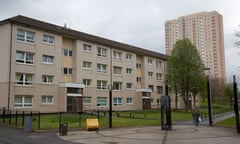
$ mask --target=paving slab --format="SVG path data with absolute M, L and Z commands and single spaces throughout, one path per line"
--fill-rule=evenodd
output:
M 58 136 L 63 140 L 83 144 L 124 144 L 128 143 L 133 144 L 147 144 L 145 143 L 152 144 L 201 144 L 206 143 L 213 144 L 240 143 L 240 134 L 236 133 L 236 130 L 232 128 L 219 127 L 213 126 L 212 127 L 208 126 L 202 126 L 196 127 L 192 125 L 177 125 L 172 127 L 174 128 L 168 131 L 163 131 L 160 126 L 140 127 L 120 128 L 116 128 L 99 130 L 98 132 L 94 131 L 88 131 L 84 130 L 68 132 L 68 136 Z

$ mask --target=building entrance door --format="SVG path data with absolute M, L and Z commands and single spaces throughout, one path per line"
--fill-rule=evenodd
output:
M 142 99 L 142 102 L 143 110 L 151 109 L 151 99 Z
M 67 112 L 77 112 L 82 111 L 82 97 L 72 96 L 68 96 L 67 99 Z

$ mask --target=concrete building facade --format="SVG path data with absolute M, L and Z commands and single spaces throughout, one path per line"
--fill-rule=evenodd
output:
M 160 98 L 165 92 L 165 64 L 168 58 L 166 55 L 126 44 L 91 35 L 60 26 L 19 15 L 11 18 L 0 21 L 0 63 L 1 67 L 0 84 L 0 108 L 4 107 L 11 110 L 28 110 L 45 112 L 68 111 L 99 110 L 107 110 L 109 106 L 109 91 L 111 88 L 113 96 L 112 100 L 113 106 L 113 110 L 136 110 L 143 109 L 158 108 L 160 102 Z
M 179 17 L 173 20 L 169 20 L 165 22 L 165 40 L 166 54 L 171 56 L 171 51 L 176 41 L 180 39 L 187 38 L 191 40 L 198 50 L 205 67 L 210 68 L 212 77 L 217 78 L 221 80 L 226 81 L 225 58 L 224 46 L 223 25 L 223 20 L 222 15 L 215 11 L 209 12 L 202 12 L 188 15 Z

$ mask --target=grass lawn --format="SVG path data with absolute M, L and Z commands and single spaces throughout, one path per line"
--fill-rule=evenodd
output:
M 232 127 L 236 127 L 236 124 L 235 117 L 231 117 L 231 118 L 224 120 L 220 122 L 216 123 L 216 125 L 221 126 Z
M 113 112 L 112 123 L 113 127 L 121 127 L 142 126 L 146 126 L 161 125 L 161 112 L 158 110 L 146 110 L 142 111 L 120 112 L 119 113 Z M 61 123 L 68 123 L 68 127 L 71 128 L 85 128 L 86 126 L 86 119 L 91 118 L 97 118 L 97 115 L 89 115 L 83 114 L 85 115 L 73 114 L 66 113 L 61 115 Z M 43 114 L 40 118 L 40 129 L 57 129 L 59 128 L 60 120 L 60 116 L 59 114 L 55 114 L 47 115 Z M 181 120 L 190 120 L 192 119 L 192 115 L 190 111 L 175 111 L 171 113 L 172 119 L 172 121 Z M 103 112 L 101 112 L 99 116 L 99 122 L 100 128 L 103 128 L 108 127 L 109 123 L 108 113 L 107 112 L 105 117 Z M 21 128 L 23 123 L 21 115 L 17 119 L 17 123 L 15 124 L 16 118 L 17 117 L 12 117 L 11 120 L 11 125 L 15 125 Z M 35 120 L 34 122 L 33 120 L 33 129 L 38 129 L 39 120 L 38 115 L 32 115 Z M 9 120 L 9 118 L 5 118 L 5 123 L 8 124 Z M 0 123 L 3 123 L 3 119 L 0 119 Z
M 146 126 L 161 125 L 161 119 L 160 115 L 161 115 L 160 111 L 156 110 L 152 111 L 141 111 L 123 112 L 119 112 L 118 115 L 120 117 L 117 117 L 117 113 L 113 112 L 112 123 L 113 127 L 121 127 L 142 126 Z M 86 126 L 86 119 L 91 118 L 97 118 L 97 116 L 95 115 L 88 115 L 68 114 L 62 114 L 61 121 L 61 123 L 68 123 L 68 127 L 71 128 L 85 128 Z M 42 115 L 41 118 L 40 129 L 54 129 L 59 128 L 60 121 L 59 119 L 59 115 Z M 173 112 L 171 113 L 172 119 L 173 121 L 178 120 L 191 120 L 192 118 L 191 112 Z M 104 118 L 103 113 L 100 113 L 99 122 L 100 128 L 103 128 L 108 127 L 109 123 L 109 119 L 106 115 Z M 38 120 L 36 117 L 36 121 L 33 122 L 33 128 L 36 129 L 38 128 Z

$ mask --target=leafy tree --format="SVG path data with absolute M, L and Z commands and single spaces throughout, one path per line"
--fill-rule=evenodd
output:
M 204 75 L 204 67 L 199 54 L 196 48 L 189 39 L 184 39 L 182 40 L 178 40 L 174 46 L 171 55 L 167 64 L 167 79 L 171 88 L 175 91 L 176 97 L 179 92 L 179 94 L 184 97 L 183 98 L 185 105 L 186 108 L 189 108 L 189 99 L 192 95 L 193 96 L 194 100 L 194 105 L 195 103 L 195 98 L 199 92 L 203 90 L 205 85 L 206 85 L 206 79 Z
M 223 80 L 222 82 L 221 79 L 217 78 L 211 78 L 210 81 L 211 91 L 211 95 L 214 102 L 221 103 L 225 103 L 226 101 L 225 95 L 224 94 L 224 90 L 226 86 L 224 82 L 223 84 Z

